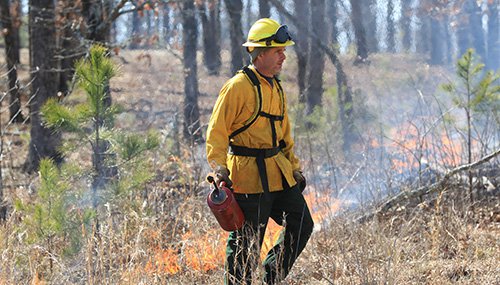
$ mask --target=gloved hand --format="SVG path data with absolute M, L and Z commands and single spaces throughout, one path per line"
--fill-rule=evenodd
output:
M 302 171 L 298 170 L 294 170 L 293 173 L 294 178 L 296 181 L 298 185 L 301 192 L 303 192 L 306 186 L 306 180 L 302 173 Z
M 215 179 L 214 179 L 217 186 L 219 186 L 222 181 L 224 181 L 226 185 L 226 187 L 231 188 L 232 186 L 232 182 L 229 177 L 230 172 L 227 168 L 219 166 L 215 171 Z

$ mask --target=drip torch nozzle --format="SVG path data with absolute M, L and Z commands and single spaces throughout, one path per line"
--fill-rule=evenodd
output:
M 219 190 L 214 178 L 212 175 L 208 175 L 206 178 L 209 183 L 213 184 L 216 190 Z

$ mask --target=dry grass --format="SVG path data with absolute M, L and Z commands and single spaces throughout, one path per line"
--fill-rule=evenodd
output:
M 163 51 L 124 51 L 122 56 L 128 63 L 122 65 L 121 74 L 112 81 L 113 99 L 127 110 L 117 120 L 117 127 L 143 132 L 149 128 L 161 130 L 164 139 L 159 150 L 151 158 L 157 173 L 156 179 L 130 197 L 130 205 L 116 205 L 112 203 L 103 208 L 99 234 L 95 234 L 95 228 L 82 225 L 80 229 L 82 244 L 81 250 L 73 255 L 61 253 L 50 255 L 43 242 L 34 243 L 29 240 L 28 229 L 22 226 L 23 214 L 11 208 L 11 215 L 0 227 L 0 284 L 220 284 L 223 276 L 223 261 L 226 233 L 219 229 L 205 204 L 206 185 L 202 181 L 207 168 L 204 156 L 204 146 L 189 147 L 180 145 L 177 153 L 175 145 L 179 130 L 173 129 L 182 117 L 181 108 L 183 89 L 182 65 L 179 60 Z M 442 195 L 413 207 L 401 208 L 363 224 L 354 223 L 351 214 L 342 212 L 348 205 L 331 197 L 334 189 L 317 185 L 313 180 L 307 196 L 317 226 L 311 240 L 284 284 L 500 284 L 500 198 L 492 195 L 477 205 L 474 218 L 466 212 L 453 194 L 463 189 L 451 188 Z M 437 84 L 436 74 L 446 74 L 445 70 L 433 69 L 406 55 L 376 55 L 371 66 L 359 68 L 346 65 L 353 87 L 361 90 L 374 106 L 380 96 L 393 104 L 387 107 L 387 116 L 398 107 L 394 99 L 413 88 L 409 83 L 418 85 L 423 82 L 428 90 L 433 90 Z M 30 202 L 36 198 L 37 178 L 21 173 L 19 168 L 25 156 L 28 140 L 26 136 L 27 127 L 22 125 L 7 126 L 2 161 L 4 184 L 7 199 L 11 202 L 17 199 Z M 211 108 L 219 89 L 230 74 L 208 77 L 200 66 L 200 104 L 203 124 L 207 123 Z M 297 103 L 293 55 L 285 67 L 284 86 L 288 91 L 292 108 Z M 307 140 L 303 136 L 298 140 L 299 154 L 306 156 Z M 326 86 L 332 86 L 334 79 L 331 65 L 327 65 Z M 79 154 L 67 159 L 74 161 L 89 159 Z M 272 226 L 268 237 L 273 238 L 280 227 Z M 312 177 L 316 170 L 307 162 L 307 173 Z M 322 154 L 314 153 L 311 160 L 322 161 Z M 27 82 L 27 69 L 22 69 L 23 82 Z M 228 70 L 227 52 L 222 70 Z M 80 100 L 77 95 L 67 102 Z M 333 160 L 338 159 L 334 149 Z

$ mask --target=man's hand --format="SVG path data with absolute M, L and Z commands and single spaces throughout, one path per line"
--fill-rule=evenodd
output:
M 294 178 L 296 181 L 298 185 L 301 192 L 303 192 L 306 186 L 306 180 L 302 173 L 302 171 L 298 170 L 294 170 L 293 173 Z
M 219 166 L 215 171 L 215 182 L 217 186 L 220 186 L 220 184 L 223 180 L 224 181 L 226 185 L 225 186 L 229 188 L 233 187 L 232 186 L 232 182 L 229 177 L 230 172 L 227 168 Z

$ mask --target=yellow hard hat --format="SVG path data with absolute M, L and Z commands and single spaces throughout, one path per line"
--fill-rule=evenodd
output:
M 285 25 L 281 25 L 276 21 L 272 19 L 268 18 L 263 18 L 256 21 L 252 26 L 249 31 L 248 35 L 247 40 L 243 45 L 249 50 L 253 47 L 279 47 L 290 46 L 295 44 L 292 39 L 288 31 L 288 27 Z

